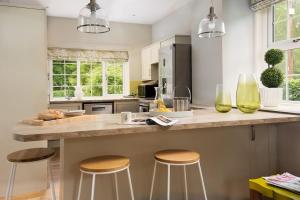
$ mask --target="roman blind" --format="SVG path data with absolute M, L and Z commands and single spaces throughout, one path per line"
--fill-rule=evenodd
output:
M 257 11 L 262 9 L 270 7 L 275 4 L 284 0 L 250 0 L 250 6 L 253 11 Z
M 58 60 L 62 59 L 65 60 L 74 60 L 95 61 L 100 61 L 117 60 L 128 61 L 129 57 L 128 52 L 126 51 L 112 51 L 96 50 L 76 49 L 55 48 L 48 48 L 48 57 L 49 59 Z

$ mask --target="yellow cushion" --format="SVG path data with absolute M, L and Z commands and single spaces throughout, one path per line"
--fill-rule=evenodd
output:
M 267 184 L 265 180 L 262 178 L 258 178 L 260 179 L 250 179 L 249 182 L 249 189 L 254 190 L 258 192 L 264 196 L 272 199 L 279 200 L 300 200 L 300 195 L 287 190 L 283 189 Z

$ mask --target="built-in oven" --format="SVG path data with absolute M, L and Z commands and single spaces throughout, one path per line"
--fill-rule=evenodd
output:
M 104 103 L 84 103 L 83 105 L 84 111 L 85 109 L 86 114 L 92 115 L 97 114 L 112 114 L 113 112 L 113 103 L 111 102 L 108 102 Z
M 155 89 L 155 87 L 158 87 L 158 81 L 147 81 L 149 82 L 145 82 L 139 85 L 138 86 L 138 97 L 141 98 L 154 98 L 156 94 Z
M 139 112 L 149 112 L 150 108 L 150 103 L 146 102 L 148 103 L 144 102 L 140 102 L 139 105 Z

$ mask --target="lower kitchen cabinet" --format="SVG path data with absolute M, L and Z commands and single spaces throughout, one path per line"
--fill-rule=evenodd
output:
M 116 101 L 114 104 L 114 113 L 129 112 L 139 112 L 139 101 Z
M 49 106 L 50 109 L 67 110 L 81 110 L 82 108 L 82 103 L 51 103 Z

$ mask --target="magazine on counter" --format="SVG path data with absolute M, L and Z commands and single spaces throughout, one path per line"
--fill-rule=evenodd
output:
M 170 119 L 162 115 L 157 116 L 146 119 L 135 119 L 128 123 L 125 124 L 132 125 L 147 125 L 145 124 L 152 125 L 156 125 L 165 126 L 163 127 L 171 126 L 177 123 L 178 121 L 179 120 Z
M 151 121 L 161 126 L 171 126 L 177 123 L 178 121 L 179 120 L 170 119 L 162 115 L 157 115 L 159 116 L 152 117 L 146 121 L 148 125 L 149 123 L 151 126 Z
M 280 175 L 268 176 L 270 177 L 264 177 L 264 178 L 268 184 L 272 185 L 289 190 L 293 192 L 300 193 L 300 177 L 295 176 L 289 173 L 284 173 Z

